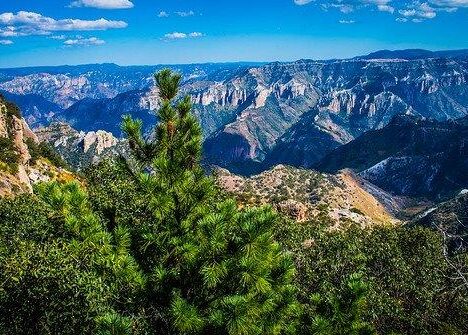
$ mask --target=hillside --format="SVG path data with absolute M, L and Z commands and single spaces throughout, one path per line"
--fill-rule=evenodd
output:
M 315 167 L 322 171 L 334 172 L 346 168 L 354 169 L 365 179 L 395 194 L 413 196 L 424 196 L 436 199 L 452 196 L 468 186 L 468 149 L 466 145 L 468 141 L 468 117 L 452 121 L 440 122 L 433 120 L 427 120 L 412 116 L 403 115 L 396 117 L 384 128 L 366 133 L 355 140 L 336 149 L 321 160 Z
M 468 249 L 468 243 L 467 237 L 468 233 L 468 193 L 466 189 L 458 195 L 458 196 L 431 209 L 419 216 L 411 222 L 411 225 L 420 225 L 434 229 L 441 233 L 452 250 Z
M 219 185 L 223 189 L 234 196 L 242 206 L 249 205 L 270 204 L 280 212 L 299 222 L 314 221 L 327 224 L 332 228 L 353 224 L 365 227 L 365 226 L 394 224 L 398 223 L 394 216 L 404 204 L 404 200 L 390 195 L 367 184 L 350 171 L 343 171 L 336 175 L 320 173 L 314 171 L 278 165 L 274 168 L 249 178 L 234 175 L 223 169 L 217 171 L 216 176 Z

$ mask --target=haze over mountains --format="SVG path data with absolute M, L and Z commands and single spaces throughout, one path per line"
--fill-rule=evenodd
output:
M 420 156 L 434 148 L 422 140 L 427 147 L 415 149 L 414 138 L 422 134 L 439 139 L 439 131 L 446 132 L 444 148 L 457 149 L 460 166 L 466 167 L 466 131 L 456 130 L 457 125 L 440 123 L 468 116 L 468 50 L 442 51 L 411 50 L 391 51 L 384 50 L 352 59 L 320 61 L 300 60 L 295 62 L 262 64 L 250 63 L 200 64 L 169 66 L 183 74 L 181 95 L 190 94 L 196 114 L 201 122 L 205 138 L 205 157 L 208 163 L 228 168 L 233 173 L 252 174 L 279 164 L 286 164 L 302 167 L 330 167 L 334 155 L 340 157 L 345 149 L 361 156 L 357 148 L 372 147 L 376 144 L 413 148 L 406 163 L 406 171 L 418 161 L 422 167 L 436 164 L 435 172 L 443 180 L 447 155 L 457 155 L 445 151 L 432 157 Z M 130 114 L 143 120 L 147 134 L 157 120 L 152 111 L 160 105 L 152 77 L 154 72 L 167 66 L 140 66 L 122 67 L 112 64 L 8 69 L 0 70 L 0 89 L 6 97 L 19 105 L 28 124 L 35 128 L 57 121 L 64 121 L 77 130 L 86 132 L 102 130 L 110 132 L 116 137 L 121 137 L 120 122 L 123 114 Z M 408 186 L 418 181 L 417 177 L 396 175 L 394 169 L 401 169 L 402 161 L 385 165 L 385 179 L 372 166 L 385 159 L 395 159 L 395 152 L 390 152 L 384 158 L 379 150 L 373 157 L 363 158 L 363 165 L 358 170 L 378 185 L 384 186 L 398 194 L 419 196 L 424 195 L 438 196 L 448 192 L 445 186 Z M 455 181 L 449 191 L 466 187 L 466 179 Z M 353 161 L 343 162 L 332 168 L 354 167 Z M 394 117 L 403 114 L 412 115 L 414 118 L 399 119 Z M 417 125 L 423 119 L 434 120 Z M 366 133 L 380 128 L 382 132 Z M 452 136 L 452 131 L 461 136 Z M 75 133 L 74 138 L 82 138 Z

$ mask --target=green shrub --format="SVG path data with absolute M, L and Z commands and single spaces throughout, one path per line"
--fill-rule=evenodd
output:
M 0 140 L 0 162 L 3 162 L 6 172 L 15 173 L 18 171 L 19 155 L 14 147 L 13 141 L 9 138 L 5 138 L 1 137 Z

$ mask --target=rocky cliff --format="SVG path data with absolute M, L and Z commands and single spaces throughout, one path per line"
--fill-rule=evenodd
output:
M 32 192 L 32 187 L 33 183 L 50 179 L 54 177 L 64 177 L 69 175 L 69 173 L 52 165 L 45 160 L 33 160 L 31 155 L 29 146 L 37 147 L 40 144 L 38 139 L 21 116 L 19 109 L 13 104 L 7 101 L 0 95 L 0 196 L 24 192 Z

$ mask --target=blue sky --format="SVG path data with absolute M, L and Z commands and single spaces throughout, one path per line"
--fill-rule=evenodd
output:
M 317 59 L 349 57 L 381 49 L 424 48 L 432 50 L 468 48 L 468 0 L 330 0 L 240 0 L 234 1 L 214 0 L 4 0 L 0 2 L 0 67 L 94 63 L 113 62 L 124 65 L 133 64 L 155 64 L 236 61 L 281 61 L 305 58 Z

